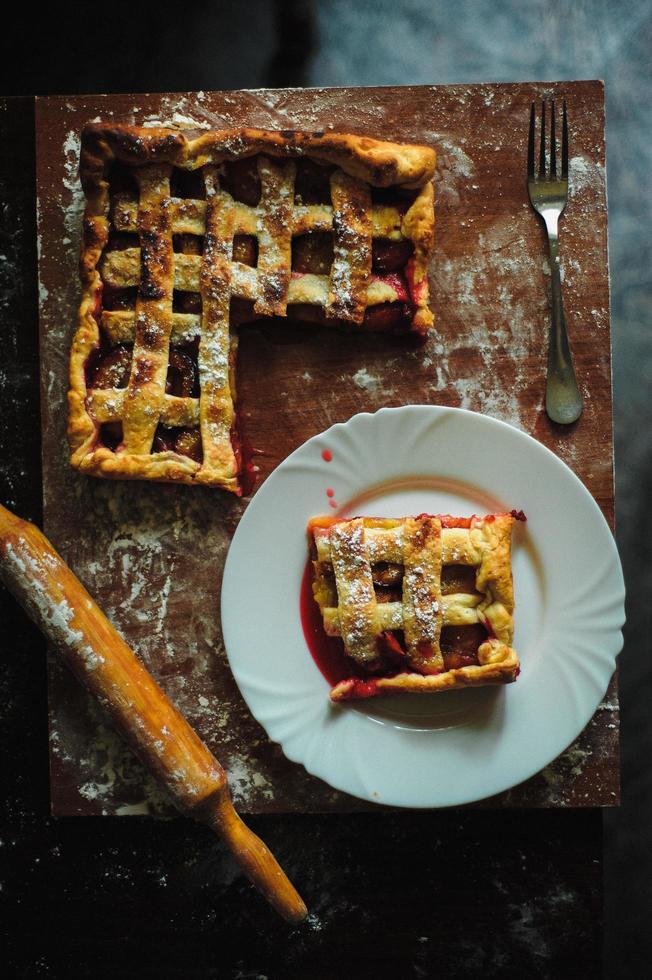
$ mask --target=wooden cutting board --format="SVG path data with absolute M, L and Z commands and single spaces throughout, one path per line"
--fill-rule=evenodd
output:
M 397 141 L 423 142 L 437 149 L 437 247 L 430 278 L 436 325 L 426 346 L 416 351 L 384 337 L 348 336 L 309 326 L 250 325 L 241 330 L 238 378 L 247 436 L 257 451 L 258 486 L 292 450 L 311 436 L 357 412 L 410 403 L 453 405 L 486 413 L 529 432 L 560 456 L 590 489 L 609 522 L 613 523 L 613 453 L 603 85 L 595 81 L 574 83 L 292 90 L 42 98 L 36 102 L 44 505 L 45 532 L 228 770 L 236 804 L 246 812 L 354 810 L 367 806 L 333 790 L 285 758 L 250 715 L 230 674 L 220 632 L 220 580 L 229 541 L 248 502 L 212 489 L 95 480 L 69 468 L 65 435 L 68 351 L 79 298 L 77 268 L 83 199 L 77 176 L 80 130 L 90 120 L 200 128 L 258 127 L 346 131 Z M 51 785 L 54 814 L 169 813 L 169 804 L 73 678 L 53 659 L 50 665 Z M 571 192 L 560 235 L 567 318 L 585 410 L 579 423 L 566 429 L 551 425 L 543 410 L 550 281 L 542 230 L 526 199 L 525 160 L 529 107 L 532 99 L 565 95 L 570 108 Z M 613 681 L 604 702 L 577 742 L 539 776 L 489 802 L 493 806 L 575 806 L 616 804 L 618 796 L 617 700 Z

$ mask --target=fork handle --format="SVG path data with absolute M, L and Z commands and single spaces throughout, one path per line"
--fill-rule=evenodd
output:
M 548 368 L 546 386 L 546 412 L 552 421 L 563 424 L 570 424 L 578 419 L 582 411 L 582 398 L 578 387 L 569 345 L 561 288 L 558 242 L 557 221 L 549 219 L 546 215 L 545 222 L 548 235 L 552 289 L 552 315 L 549 339 Z

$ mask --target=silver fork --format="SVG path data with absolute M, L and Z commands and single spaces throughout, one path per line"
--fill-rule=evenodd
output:
M 552 289 L 552 315 L 549 339 L 548 366 L 546 386 L 546 411 L 551 420 L 566 425 L 577 420 L 582 412 L 582 399 L 578 387 L 569 346 L 561 289 L 558 243 L 558 222 L 566 204 L 568 192 L 568 131 L 566 105 L 563 101 L 561 157 L 561 176 L 557 171 L 555 124 L 555 103 L 552 99 L 551 113 L 550 164 L 546 172 L 546 102 L 542 101 L 539 170 L 535 173 L 535 102 L 531 106 L 528 151 L 528 191 L 532 207 L 543 219 L 548 235 Z

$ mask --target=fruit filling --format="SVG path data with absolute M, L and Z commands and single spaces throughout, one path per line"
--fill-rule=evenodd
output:
M 480 624 L 464 626 L 446 626 L 442 627 L 440 643 L 444 661 L 444 666 L 446 670 L 478 664 L 478 647 L 488 638 L 488 631 Z
M 109 187 L 109 193 L 112 200 L 118 195 L 123 195 L 134 199 L 138 198 L 139 190 L 137 181 L 132 168 L 118 160 L 113 160 L 109 166 L 107 176 Z
M 109 233 L 106 249 L 107 252 L 120 251 L 124 251 L 128 249 L 140 247 L 140 239 L 137 233 L 131 232 L 118 231 L 112 228 Z
M 174 428 L 158 425 L 151 452 L 175 452 L 188 457 L 200 463 L 202 459 L 202 451 L 201 434 L 199 428 L 188 428 L 182 427 Z
M 88 360 L 86 371 L 86 381 L 88 389 L 107 389 L 111 388 L 122 389 L 127 387 L 130 373 L 132 357 L 132 347 L 124 345 L 118 345 L 113 348 L 98 348 Z
M 114 452 L 123 440 L 123 430 L 121 422 L 103 423 L 99 428 L 98 441 L 98 445 L 102 446 Z
M 328 165 L 323 165 L 308 159 L 298 161 L 294 187 L 295 201 L 297 205 L 308 206 L 331 203 L 330 175 L 335 168 Z
M 199 380 L 196 356 L 189 349 L 171 348 L 169 353 L 167 378 L 166 383 L 166 393 L 180 398 L 199 398 Z
M 373 239 L 372 248 L 372 272 L 381 274 L 401 271 L 405 268 L 413 253 L 413 243 L 407 239 L 394 240 L 382 239 Z
M 138 290 L 136 287 L 130 288 L 113 288 L 105 284 L 103 288 L 102 295 L 101 309 L 108 311 L 121 311 L 134 310 L 136 305 Z
M 178 313 L 197 314 L 201 314 L 202 308 L 201 298 L 200 294 L 195 292 L 175 290 L 173 293 L 173 312 Z
M 329 275 L 333 260 L 333 242 L 331 234 L 315 232 L 294 237 L 292 241 L 292 271 L 306 274 Z
M 256 160 L 253 156 L 225 163 L 223 167 L 223 173 L 220 180 L 221 185 L 235 200 L 251 207 L 256 207 L 260 201 L 261 191 L 261 182 L 258 172 Z
M 170 193 L 173 198 L 202 200 L 206 197 L 204 180 L 201 170 L 188 170 L 174 167 L 170 177 Z
M 256 237 L 252 235 L 234 235 L 233 244 L 232 258 L 234 262 L 238 262 L 251 267 L 256 267 L 258 260 L 258 241 Z
M 175 253 L 199 255 L 203 255 L 203 239 L 201 236 L 186 233 L 182 234 L 173 234 L 173 250 Z

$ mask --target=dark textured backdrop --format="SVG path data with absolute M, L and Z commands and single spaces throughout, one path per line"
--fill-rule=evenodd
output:
M 49 820 L 44 655 L 40 638 L 3 594 L 3 722 L 9 776 L 0 854 L 10 977 L 333 977 L 345 971 L 355 976 L 599 976 L 601 924 L 598 826 L 595 812 L 381 814 L 350 817 L 261 819 L 253 822 L 302 886 L 315 915 L 301 930 L 280 925 L 235 871 L 219 845 L 185 822 Z M 652 481 L 649 392 L 652 377 L 650 205 L 639 190 L 651 169 L 650 108 L 652 2 L 589 0 L 580 3 L 389 0 L 352 4 L 343 0 L 281 5 L 250 0 L 249 4 L 201 2 L 169 18 L 119 2 L 103 13 L 19 12 L 2 30 L 1 94 L 208 89 L 296 84 L 392 84 L 598 77 L 606 80 L 617 464 L 618 537 L 629 589 L 627 639 L 621 663 L 623 726 L 623 807 L 605 815 L 605 916 L 607 977 L 645 976 L 650 960 L 652 777 L 649 575 L 651 543 L 644 518 Z M 0 363 L 0 499 L 24 516 L 40 519 L 34 231 L 30 109 L 23 107 L 2 117 L 0 212 L 0 312 L 4 355 Z

